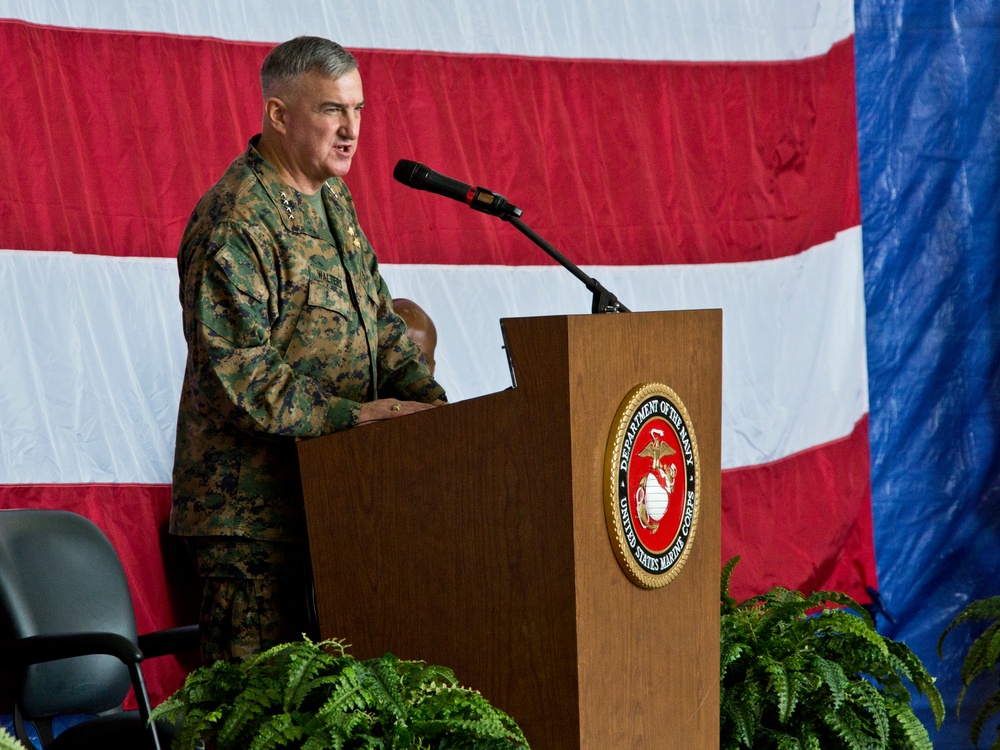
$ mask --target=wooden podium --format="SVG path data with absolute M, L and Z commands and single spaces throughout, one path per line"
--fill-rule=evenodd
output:
M 343 638 L 358 659 L 386 654 L 452 667 L 461 683 L 476 689 L 518 721 L 534 750 L 657 748 L 719 748 L 719 641 L 721 369 L 721 310 L 511 319 L 502 322 L 517 387 L 495 394 L 302 442 L 299 451 L 322 636 Z M 699 518 L 689 556 L 675 579 L 661 588 L 643 589 L 631 582 L 617 561 L 605 522 L 605 455 L 615 414 L 631 388 L 645 382 L 665 383 L 680 397 L 691 416 L 701 463 Z

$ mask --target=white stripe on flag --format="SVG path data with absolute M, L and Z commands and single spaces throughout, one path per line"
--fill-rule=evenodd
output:
M 49 252 L 6 252 L 0 252 L 0 320 L 4 321 L 0 338 L 0 467 L 0 484 L 29 484 L 89 482 L 142 483 L 169 481 L 177 408 L 186 350 L 182 334 L 176 262 L 168 259 L 128 259 Z
M 723 312 L 723 384 L 722 467 L 726 469 L 762 464 L 844 437 L 868 411 L 861 231 L 860 226 L 840 233 L 834 240 L 794 256 L 758 262 L 700 265 L 583 267 L 634 311 L 722 308 Z M 508 388 L 510 381 L 497 320 L 507 317 L 589 313 L 592 298 L 582 283 L 556 265 L 536 267 L 399 265 L 381 266 L 393 296 L 412 298 L 424 307 L 438 326 L 437 376 L 454 401 Z
M 431 0 L 414 4 L 388 0 L 303 0 L 279 5 L 261 0 L 220 0 L 210 3 L 182 0 L 155 3 L 124 0 L 0 0 L 0 16 L 59 26 L 178 34 L 244 41 L 277 42 L 302 34 L 327 36 L 353 48 L 375 48 L 483 54 L 492 53 L 564 58 L 707 61 L 752 61 L 801 59 L 826 53 L 833 44 L 854 34 L 852 0 L 576 0 L 539 0 L 529 3 L 471 3 L 464 0 Z
M 85 483 L 169 483 L 176 412 L 185 355 L 174 261 L 166 259 L 129 259 L 61 253 L 0 251 L 0 320 L 5 320 L 0 348 L 0 415 L 0 484 Z M 635 310 L 722 308 L 724 312 L 723 468 L 762 464 L 846 436 L 867 410 L 863 293 L 859 227 L 805 253 L 772 261 L 712 265 L 584 268 Z M 381 268 L 394 294 L 417 300 L 439 325 L 438 375 L 453 402 L 501 390 L 511 385 L 498 322 L 503 317 L 588 313 L 591 297 L 581 283 L 555 264 L 544 267 L 393 265 Z

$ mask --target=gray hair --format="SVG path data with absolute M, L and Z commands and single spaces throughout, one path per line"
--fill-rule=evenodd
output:
M 335 80 L 358 69 L 357 61 L 353 55 L 337 43 L 320 37 L 300 36 L 276 46 L 266 57 L 261 68 L 261 86 L 264 98 L 276 95 L 301 76 L 309 72 L 317 72 L 324 76 Z

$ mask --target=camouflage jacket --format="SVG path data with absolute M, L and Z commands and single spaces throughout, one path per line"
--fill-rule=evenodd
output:
M 185 230 L 179 254 L 180 296 L 188 351 L 177 424 L 170 531 L 182 535 L 230 535 L 263 540 L 291 541 L 304 539 L 304 522 L 295 438 L 330 433 L 357 424 L 361 403 L 385 396 L 429 402 L 444 396 L 393 308 L 373 250 L 360 229 L 351 197 L 341 178 L 332 178 L 321 188 L 331 231 L 297 191 L 282 183 L 277 172 L 256 152 L 255 139 L 200 201 Z

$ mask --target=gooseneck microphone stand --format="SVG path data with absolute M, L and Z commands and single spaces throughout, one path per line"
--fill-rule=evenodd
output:
M 519 217 L 521 213 L 519 208 L 515 216 L 512 212 L 500 214 L 500 218 L 514 226 L 582 282 L 593 294 L 592 313 L 607 313 L 630 312 L 617 298 L 613 293 L 608 290 L 596 279 L 585 274 L 582 270 L 524 223 Z
M 481 187 L 474 187 L 437 172 L 420 163 L 409 160 L 399 160 L 393 172 L 394 179 L 410 187 L 435 193 L 464 203 L 474 210 L 498 217 L 510 223 L 581 281 L 593 294 L 592 313 L 630 312 L 616 297 L 595 279 L 589 276 L 530 228 L 521 220 L 522 210 L 508 202 L 504 196 Z

